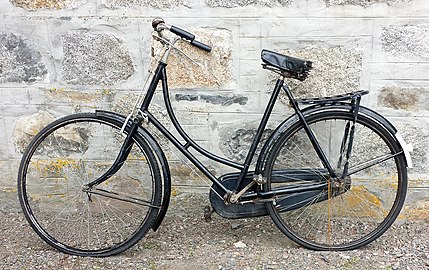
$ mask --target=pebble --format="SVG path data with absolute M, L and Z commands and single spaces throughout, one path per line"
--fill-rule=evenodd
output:
M 234 247 L 237 248 L 245 248 L 248 246 L 246 244 L 241 241 L 234 243 Z
M 19 212 L 9 213 L 0 212 L 5 218 L 0 218 L 0 227 L 9 229 L 0 230 L 1 249 L 0 256 L 0 269 L 16 270 L 21 269 L 167 269 L 185 270 L 190 269 L 224 270 L 241 269 L 318 269 L 322 270 L 345 269 L 385 269 L 400 270 L 429 269 L 429 222 L 414 222 L 392 227 L 381 238 L 367 246 L 354 251 L 338 252 L 317 252 L 298 247 L 277 230 L 269 217 L 241 220 L 225 220 L 213 213 L 212 222 L 208 224 L 203 221 L 203 212 L 200 205 L 207 205 L 206 195 L 179 195 L 174 197 L 165 219 L 157 232 L 151 232 L 134 247 L 116 256 L 101 259 L 70 256 L 55 250 L 39 239 Z M 149 242 L 153 248 L 142 248 Z

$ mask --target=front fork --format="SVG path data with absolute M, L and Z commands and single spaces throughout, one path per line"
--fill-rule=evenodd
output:
M 99 185 L 107 180 L 118 171 L 119 171 L 125 162 L 128 156 L 131 151 L 133 144 L 134 144 L 133 137 L 139 126 L 143 118 L 139 115 L 139 116 L 133 118 L 130 130 L 129 131 L 114 162 L 111 166 L 105 173 L 95 180 L 87 184 L 83 187 L 83 191 L 87 193 L 90 199 L 89 191 L 95 186 Z M 125 121 L 124 126 L 127 125 L 127 121 Z

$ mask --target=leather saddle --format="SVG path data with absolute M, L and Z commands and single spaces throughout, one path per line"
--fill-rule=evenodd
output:
M 300 59 L 288 56 L 278 53 L 264 49 L 261 54 L 261 58 L 263 62 L 263 67 L 269 69 L 276 71 L 287 77 L 289 77 L 304 81 L 307 77 L 312 67 L 312 62 L 310 61 Z

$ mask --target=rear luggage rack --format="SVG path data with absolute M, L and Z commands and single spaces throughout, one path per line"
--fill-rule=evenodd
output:
M 349 93 L 328 97 L 323 97 L 307 99 L 297 99 L 296 101 L 301 104 L 319 104 L 323 103 L 324 104 L 329 103 L 333 103 L 346 100 L 350 100 L 355 99 L 369 93 L 369 91 L 365 90 L 359 90 L 361 91 L 357 91 Z

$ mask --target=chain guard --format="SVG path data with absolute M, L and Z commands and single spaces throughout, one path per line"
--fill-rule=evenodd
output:
M 226 193 L 214 185 L 213 184 L 209 194 L 210 202 L 215 212 L 222 217 L 229 219 L 235 219 L 265 216 L 269 214 L 265 206 L 266 202 L 257 202 L 239 203 L 226 205 L 223 198 Z M 312 204 L 324 201 L 328 199 L 327 193 L 321 196 L 320 191 L 309 191 L 291 194 L 285 196 L 281 199 L 276 201 L 276 207 L 278 211 L 283 212 L 290 211 Z M 221 176 L 220 180 L 223 185 L 230 190 L 234 189 L 238 179 L 239 173 L 232 173 Z M 345 179 L 343 188 L 332 188 L 331 192 L 331 196 L 334 197 L 338 196 L 350 190 L 351 180 L 349 177 Z M 298 174 L 292 170 L 290 171 L 284 171 L 283 180 L 274 180 L 278 183 L 284 181 L 291 181 L 286 179 L 291 179 L 292 175 L 295 180 Z M 250 172 L 245 178 L 243 185 L 248 185 L 252 181 L 253 172 Z M 298 177 L 304 179 L 308 179 L 309 175 L 303 174 Z M 248 191 L 256 192 L 257 185 Z M 221 199 L 218 194 L 222 197 Z

